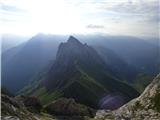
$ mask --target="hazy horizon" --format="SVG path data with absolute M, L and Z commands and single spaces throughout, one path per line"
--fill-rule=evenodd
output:
M 16 0 L 4 0 L 6 1 L 1 1 L 0 6 L 0 13 L 2 17 L 1 22 L 2 33 L 8 34 L 25 35 L 34 35 L 41 32 L 43 33 L 50 34 L 68 35 L 69 34 L 96 34 L 119 35 L 129 36 L 144 37 L 158 37 L 159 33 L 159 0 L 121 0 L 117 1 L 111 0 L 110 1 L 106 0 L 89 0 L 85 1 L 75 0 L 66 0 L 68 1 L 62 0 L 57 1 L 47 0 L 39 0 L 41 1 L 33 0 L 22 0 L 24 1 Z

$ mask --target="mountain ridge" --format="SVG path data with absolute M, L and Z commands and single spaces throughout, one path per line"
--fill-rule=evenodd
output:
M 57 52 L 56 58 L 50 69 L 49 69 L 47 73 L 43 78 L 45 80 L 43 80 L 41 85 L 45 87 L 47 91 L 51 93 L 51 95 L 55 91 L 59 91 L 60 97 L 74 98 L 77 102 L 82 103 L 89 106 L 97 108 L 99 107 L 99 101 L 104 97 L 109 94 L 114 94 L 116 93 L 125 100 L 121 103 L 117 103 L 117 105 L 112 108 L 110 105 L 110 109 L 114 109 L 120 105 L 124 104 L 124 102 L 126 102 L 132 98 L 138 96 L 138 92 L 130 86 L 126 84 L 119 81 L 115 75 L 114 77 L 114 72 L 107 66 L 103 60 L 99 55 L 95 49 L 85 44 L 80 43 L 77 39 L 73 37 L 69 37 L 68 41 L 59 45 L 59 48 Z M 33 90 L 36 92 L 38 89 Z

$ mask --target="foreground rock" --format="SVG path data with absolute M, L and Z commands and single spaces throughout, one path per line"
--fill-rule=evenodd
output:
M 120 120 L 160 120 L 160 73 L 153 81 L 145 90 L 139 97 L 131 101 L 125 105 L 121 107 L 117 110 L 112 112 L 104 111 L 98 111 L 96 115 L 95 120 L 113 120 L 111 119 Z
M 52 114 L 58 116 L 85 116 L 94 117 L 96 112 L 95 110 L 89 107 L 85 106 L 81 104 L 76 103 L 74 99 L 61 98 L 51 103 L 45 107 L 45 110 L 50 114 Z
M 42 112 L 41 110 L 42 106 L 40 105 L 39 100 L 33 97 L 18 96 L 14 97 L 9 96 L 5 94 L 1 94 L 1 120 L 85 120 L 83 119 L 88 120 L 89 117 L 94 117 L 95 113 L 95 110 L 80 104 L 78 104 L 73 100 L 75 99 L 70 99 L 62 98 L 54 102 L 53 102 L 45 107 L 46 113 Z M 49 112 L 50 114 L 50 115 L 48 114 Z
M 39 106 L 39 100 L 33 97 L 28 97 L 20 96 L 12 97 L 2 93 L 1 96 L 1 120 L 57 120 L 56 118 L 52 116 L 47 114 L 48 113 L 35 113 L 35 109 L 38 110 L 38 108 L 42 109 Z M 30 110 L 31 108 L 34 110 L 29 111 L 28 108 L 29 106 Z M 25 103 L 26 105 L 23 104 Z M 31 106 L 32 104 L 32 108 Z
M 134 120 L 142 119 L 145 120 L 159 120 L 160 118 L 160 73 L 153 81 L 145 90 L 141 95 L 141 96 L 133 100 L 127 104 L 125 105 L 115 112 L 121 118 L 132 118 Z
M 4 120 L 37 120 L 36 117 L 32 116 L 34 115 L 28 111 L 24 105 L 24 104 L 16 100 L 15 99 L 4 94 L 1 94 L 1 119 Z
M 42 106 L 39 99 L 35 97 L 28 97 L 21 95 L 19 96 L 17 96 L 14 98 L 18 101 L 22 102 L 29 111 L 35 113 L 40 113 L 40 112 L 42 108 Z

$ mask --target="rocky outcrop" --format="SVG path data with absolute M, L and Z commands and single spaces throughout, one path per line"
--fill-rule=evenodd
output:
M 20 96 L 16 96 L 15 99 L 22 102 L 25 106 L 27 109 L 28 110 L 31 112 L 36 113 L 40 113 L 40 112 L 42 108 L 42 106 L 39 99 L 36 97 L 29 97 L 21 95 Z
M 81 104 L 76 103 L 74 99 L 68 98 L 70 99 L 65 98 L 61 98 L 51 103 L 45 107 L 45 110 L 50 114 L 58 116 L 85 116 L 94 117 L 96 111 L 93 109 L 88 107 Z
M 12 97 L 10 97 L 4 94 L 1 94 L 1 119 L 4 120 L 37 120 L 36 117 L 32 116 L 34 115 L 28 111 L 22 102 L 18 101 Z
M 109 116 L 113 118 L 111 119 L 121 120 L 160 120 L 160 73 L 153 81 L 145 90 L 138 98 L 134 99 L 128 103 L 121 107 L 117 110 L 111 112 L 105 111 L 98 111 L 95 118 L 97 120 L 104 120 L 109 119 Z
M 153 81 L 145 90 L 139 97 L 133 100 L 127 104 L 123 106 L 114 113 L 118 115 L 119 115 L 120 118 L 131 118 L 137 120 L 137 119 L 152 120 L 159 120 L 160 116 L 160 73 Z
M 39 103 L 37 99 L 33 97 L 28 97 L 20 96 L 12 97 L 5 94 L 1 94 L 1 120 L 57 120 L 57 118 L 55 118 L 55 117 L 48 114 L 47 113 L 37 112 L 39 108 L 39 112 L 40 110 Z M 25 102 L 25 106 L 24 104 Z M 29 109 L 30 107 L 30 111 Z

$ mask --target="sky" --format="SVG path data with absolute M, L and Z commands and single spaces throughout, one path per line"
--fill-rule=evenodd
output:
M 0 0 L 0 32 L 3 33 L 23 35 L 28 35 L 35 34 L 40 32 L 52 34 L 82 34 L 99 33 L 115 35 L 141 36 L 150 37 L 158 37 L 159 31 L 159 14 L 160 16 L 159 0 Z

